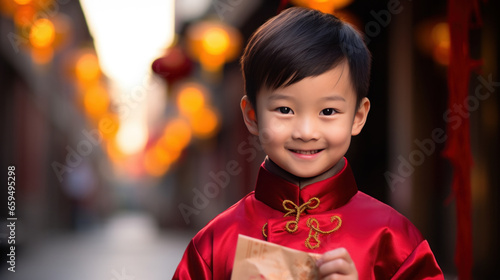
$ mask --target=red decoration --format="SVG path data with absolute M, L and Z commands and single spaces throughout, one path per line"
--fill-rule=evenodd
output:
M 472 242 L 471 199 L 471 175 L 472 157 L 470 145 L 470 125 L 469 118 L 459 114 L 456 108 L 464 104 L 468 95 L 469 83 L 471 68 L 477 67 L 478 63 L 470 58 L 469 49 L 469 31 L 471 27 L 471 16 L 474 11 L 478 22 L 480 20 L 477 0 L 448 0 L 448 22 L 450 30 L 450 60 L 448 70 L 448 79 L 449 95 L 448 106 L 451 113 L 461 116 L 461 126 L 450 122 L 446 125 L 448 138 L 443 155 L 449 159 L 453 168 L 452 188 L 456 203 L 457 227 L 455 261 L 458 272 L 458 279 L 464 280 L 472 278 L 473 255 Z
M 168 83 L 171 84 L 177 81 L 190 75 L 192 71 L 193 67 L 193 63 L 187 56 L 181 48 L 177 47 L 173 47 L 168 49 L 166 54 L 162 57 L 155 60 L 152 64 L 152 68 L 155 73 L 165 78 Z

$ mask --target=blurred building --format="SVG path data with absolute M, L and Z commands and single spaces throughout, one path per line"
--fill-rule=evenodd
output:
M 93 42 L 88 30 L 85 19 L 78 1 L 2 1 L 0 30 L 2 35 L 0 57 L 1 113 L 1 167 L 16 166 L 16 215 L 19 219 L 16 238 L 20 249 L 42 240 L 53 231 L 82 228 L 96 221 L 113 207 L 108 198 L 109 194 L 105 178 L 100 170 L 103 163 L 101 149 L 98 145 L 81 142 L 85 137 L 84 132 L 92 132 L 93 128 L 82 110 L 81 97 L 77 88 L 75 73 L 75 60 L 81 50 L 93 51 Z M 1 211 L 2 224 L 6 223 L 7 211 Z M 7 189 L 0 196 L 6 206 Z M 2 241 L 2 255 L 7 245 Z

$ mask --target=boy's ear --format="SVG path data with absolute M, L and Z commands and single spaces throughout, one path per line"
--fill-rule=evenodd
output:
M 259 133 L 256 115 L 255 110 L 253 106 L 247 96 L 246 94 L 241 100 L 240 105 L 242 112 L 244 121 L 246 126 L 250 133 L 254 135 L 258 135 Z
M 365 97 L 361 100 L 360 104 L 355 113 L 352 129 L 351 135 L 354 136 L 359 134 L 364 126 L 365 123 L 370 109 L 370 103 L 369 99 Z

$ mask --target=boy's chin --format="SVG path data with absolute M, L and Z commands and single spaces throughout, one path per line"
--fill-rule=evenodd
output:
M 291 170 L 286 170 L 285 168 L 286 171 L 295 176 L 301 178 L 310 178 L 315 177 L 323 173 L 325 171 L 315 170 L 297 170 L 299 169 Z

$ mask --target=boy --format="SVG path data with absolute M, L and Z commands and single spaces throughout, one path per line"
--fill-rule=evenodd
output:
M 173 279 L 230 279 L 238 233 L 299 250 L 323 254 L 317 263 L 321 279 L 443 279 L 443 275 L 427 243 L 415 227 L 404 217 L 388 206 L 357 190 L 352 172 L 344 156 L 350 144 L 351 136 L 359 134 L 365 123 L 371 104 L 366 97 L 369 81 L 370 55 L 359 34 L 334 16 L 300 8 L 290 8 L 267 22 L 251 37 L 241 59 L 246 94 L 240 102 L 244 120 L 249 131 L 258 137 L 267 156 L 259 171 L 255 190 L 214 219 L 191 240 Z

